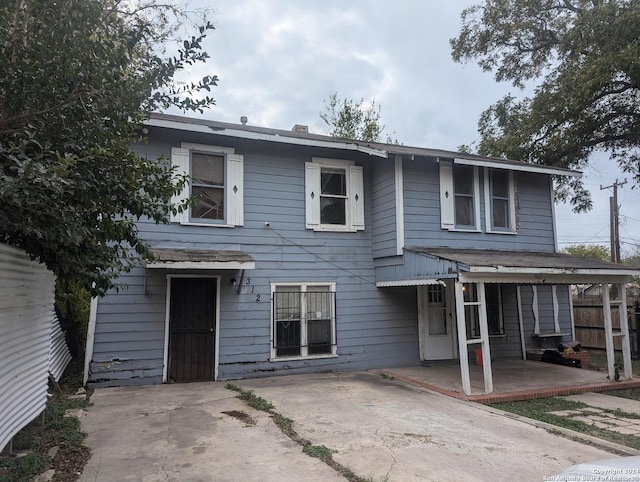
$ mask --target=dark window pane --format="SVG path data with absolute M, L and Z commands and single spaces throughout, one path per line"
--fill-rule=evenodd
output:
M 199 200 L 196 205 L 192 206 L 191 214 L 192 218 L 196 218 L 218 220 L 224 219 L 224 189 L 220 188 L 214 188 L 194 186 L 192 189 L 192 195 L 196 196 Z
M 192 167 L 191 171 L 192 183 L 195 185 L 201 184 L 219 186 L 224 186 L 224 158 L 220 156 L 198 153 L 193 152 L 192 155 Z
M 457 194 L 464 194 L 473 195 L 473 168 L 468 166 L 454 166 L 454 192 Z
M 307 325 L 308 354 L 311 354 L 331 353 L 331 319 L 320 319 L 318 320 L 308 320 Z
M 509 204 L 507 200 L 498 199 L 494 199 L 493 202 L 493 217 L 492 215 L 493 226 L 497 228 L 509 228 Z
M 346 225 L 346 199 L 329 197 L 321 197 L 320 201 L 321 217 L 321 224 Z
M 496 284 L 485 284 L 485 295 L 488 329 L 489 335 L 498 335 L 503 334 L 503 329 L 501 323 L 501 308 L 500 285 Z
M 324 194 L 346 196 L 346 174 L 344 169 L 337 169 L 321 168 L 321 193 Z
M 277 356 L 295 356 L 300 355 L 300 321 L 276 321 L 276 352 Z
M 494 197 L 509 198 L 509 177 L 506 171 L 499 170 L 491 171 L 492 185 L 492 193 Z

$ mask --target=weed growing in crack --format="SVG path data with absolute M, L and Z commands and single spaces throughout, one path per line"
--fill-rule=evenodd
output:
M 303 453 L 312 457 L 323 459 L 327 459 L 332 458 L 332 451 L 324 445 L 313 445 L 310 443 L 306 443 L 303 448 Z
M 245 390 L 237 386 L 230 383 L 227 383 L 225 388 L 235 391 L 239 393 L 239 398 L 247 402 L 248 405 L 257 410 L 263 411 L 271 413 L 271 412 L 274 407 L 272 403 L 259 396 L 255 395 L 252 390 Z

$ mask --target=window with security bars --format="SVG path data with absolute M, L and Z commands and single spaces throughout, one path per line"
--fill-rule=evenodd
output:
M 335 285 L 325 284 L 287 284 L 274 286 L 272 296 L 273 324 L 273 349 L 275 357 L 295 357 L 325 355 L 335 354 L 336 341 L 335 336 Z

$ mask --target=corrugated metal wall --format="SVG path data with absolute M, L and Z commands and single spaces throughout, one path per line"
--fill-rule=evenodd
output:
M 52 328 L 50 349 L 49 358 L 49 372 L 57 382 L 64 372 L 72 357 L 67 345 L 65 335 L 58 319 L 56 315 L 54 315 L 52 321 Z
M 54 303 L 54 276 L 44 266 L 28 259 L 23 251 L 0 243 L 0 450 L 2 450 L 15 434 L 42 412 L 46 405 L 52 334 L 52 326 Z

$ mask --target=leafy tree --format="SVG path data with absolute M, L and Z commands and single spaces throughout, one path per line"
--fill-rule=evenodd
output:
M 496 81 L 508 81 L 521 89 L 531 81 L 541 81 L 531 96 L 519 100 L 509 94 L 491 106 L 480 116 L 478 152 L 485 154 L 573 169 L 582 169 L 588 166 L 590 154 L 597 150 L 607 150 L 622 170 L 634 176 L 636 185 L 640 185 L 640 45 L 638 38 L 640 30 L 640 2 L 633 0 L 487 0 L 482 4 L 465 9 L 461 15 L 462 26 L 459 36 L 451 40 L 453 60 L 464 63 L 475 59 L 483 70 L 495 72 Z M 579 179 L 559 179 L 561 199 L 570 199 L 576 211 L 591 209 L 591 198 Z
M 129 269 L 139 261 L 153 258 L 149 248 L 138 236 L 135 221 L 145 217 L 159 223 L 167 221 L 171 195 L 187 181 L 176 177 L 168 163 L 158 164 L 135 155 L 129 148 L 131 143 L 142 138 L 142 123 L 152 111 L 173 106 L 185 110 L 202 110 L 215 103 L 207 93 L 217 82 L 216 76 L 206 76 L 196 83 L 177 83 L 176 75 L 191 64 L 207 61 L 208 55 L 202 49 L 202 41 L 212 26 L 204 20 L 197 33 L 178 45 L 174 55 L 161 54 L 171 47 L 176 27 L 192 20 L 170 2 L 114 0 L 0 0 L 0 119 L 0 240 L 23 248 L 33 257 L 42 261 L 61 279 L 72 279 L 99 294 L 112 287 L 118 274 Z M 177 211 L 185 206 L 172 206 Z
M 329 128 L 329 136 L 361 140 L 371 142 L 382 142 L 382 134 L 385 128 L 381 123 L 381 107 L 375 103 L 375 98 L 367 107 L 363 98 L 358 102 L 348 99 L 339 99 L 337 93 L 331 94 L 328 101 L 325 101 L 325 112 L 320 113 L 321 118 Z M 387 136 L 386 142 L 391 143 L 398 143 Z
M 564 253 L 591 259 L 603 261 L 609 261 L 611 257 L 609 248 L 602 245 L 573 244 L 575 245 L 569 245 L 560 251 Z

